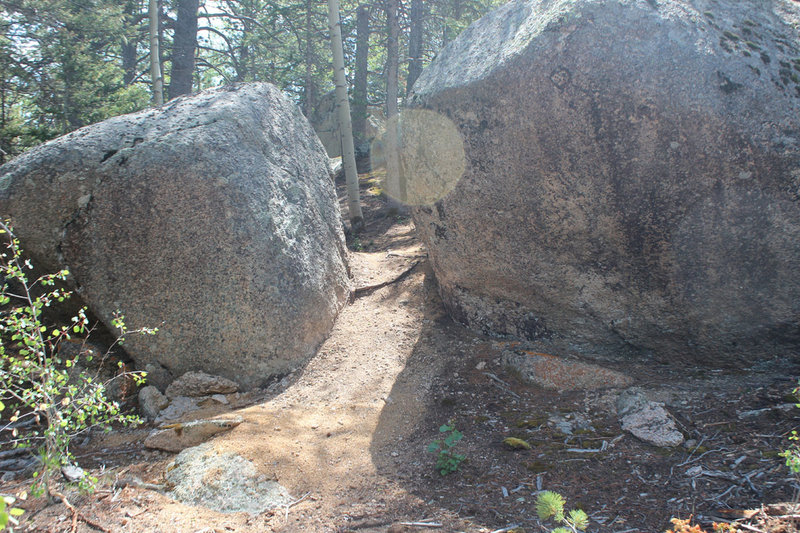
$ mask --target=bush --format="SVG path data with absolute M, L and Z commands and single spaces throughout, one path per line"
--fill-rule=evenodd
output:
M 461 463 L 465 460 L 465 456 L 460 454 L 454 453 L 453 449 L 459 441 L 463 438 L 463 434 L 457 430 L 452 424 L 444 424 L 439 429 L 440 433 L 447 434 L 444 438 L 435 440 L 426 448 L 429 452 L 437 454 L 436 468 L 442 476 L 449 474 L 456 471 Z
M 107 400 L 106 388 L 110 381 L 103 382 L 83 372 L 76 375 L 75 366 L 81 358 L 90 358 L 84 344 L 76 357 L 62 358 L 58 353 L 59 344 L 74 335 L 86 335 L 88 330 L 85 308 L 80 310 L 69 326 L 51 327 L 42 324 L 42 313 L 45 308 L 69 298 L 70 293 L 56 286 L 57 282 L 65 280 L 70 273 L 66 270 L 42 276 L 30 283 L 27 272 L 33 269 L 30 261 L 23 260 L 20 245 L 8 222 L 0 222 L 0 232 L 7 240 L 6 250 L 0 253 L 0 272 L 4 279 L 0 294 L 0 401 L 14 413 L 0 431 L 12 433 L 10 441 L 15 447 L 36 448 L 42 463 L 35 473 L 34 494 L 51 493 L 49 482 L 53 473 L 72 460 L 69 448 L 70 442 L 77 436 L 99 427 L 109 430 L 111 423 L 139 423 L 138 417 L 122 413 L 118 402 Z M 146 328 L 128 332 L 122 316 L 118 315 L 113 322 L 120 334 L 114 344 L 121 343 L 127 333 L 154 334 L 157 330 Z M 122 369 L 114 379 L 133 378 L 139 386 L 144 380 L 144 372 L 128 372 Z M 20 432 L 20 427 L 30 423 L 32 430 Z

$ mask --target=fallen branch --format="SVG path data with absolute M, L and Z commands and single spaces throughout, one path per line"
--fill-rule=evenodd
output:
M 426 522 L 400 522 L 400 525 L 404 526 L 413 527 L 442 528 L 443 524 L 436 522 Z
M 72 504 L 68 500 L 62 493 L 51 490 L 50 492 L 52 496 L 59 498 L 62 503 L 71 511 L 72 515 L 71 533 L 77 533 L 78 523 L 78 519 L 84 522 L 88 525 L 105 533 L 113 533 L 109 529 L 84 515 Z
M 356 288 L 353 293 L 353 299 L 361 297 L 379 289 L 401 281 L 407 277 L 420 263 L 422 261 L 418 260 L 413 262 L 410 266 L 396 277 L 394 279 L 380 283 Z

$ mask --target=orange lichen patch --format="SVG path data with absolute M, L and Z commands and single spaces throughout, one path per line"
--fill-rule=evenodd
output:
M 524 350 L 506 355 L 505 362 L 520 372 L 525 380 L 545 388 L 560 390 L 593 389 L 619 387 L 624 387 L 632 384 L 632 379 L 628 376 L 607 368 L 593 364 L 564 358 L 549 354 Z

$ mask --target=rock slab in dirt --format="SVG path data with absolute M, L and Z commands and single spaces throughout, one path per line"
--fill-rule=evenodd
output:
M 626 387 L 632 383 L 632 379 L 624 374 L 596 365 L 546 354 L 527 351 L 519 351 L 505 350 L 503 354 L 502 363 L 516 371 L 525 382 L 545 388 L 563 391 L 570 390 L 590 390 L 603 388 Z
M 586 352 L 601 346 L 610 355 L 632 346 L 665 359 L 726 365 L 800 348 L 797 304 L 800 299 L 800 102 L 797 60 L 800 56 L 800 13 L 793 1 L 724 0 L 710 4 L 680 0 L 661 2 L 618 0 L 513 1 L 478 20 L 436 57 L 415 84 L 409 107 L 436 111 L 454 121 L 463 139 L 467 158 L 465 174 L 452 192 L 432 206 L 415 209 L 416 228 L 427 245 L 443 299 L 454 317 L 478 330 L 532 339 L 564 337 Z
M 196 397 L 232 393 L 237 391 L 238 387 L 237 383 L 224 377 L 211 375 L 200 371 L 192 371 L 184 374 L 170 384 L 165 391 L 166 397 L 173 398 L 179 396 Z
M 275 481 L 258 474 L 255 465 L 250 461 L 234 453 L 216 451 L 211 442 L 182 451 L 167 468 L 166 481 L 170 489 L 169 496 L 184 503 L 203 506 L 225 513 L 244 512 L 256 514 L 290 503 L 292 499 L 287 490 Z
M 182 423 L 170 424 L 153 430 L 144 441 L 145 447 L 172 452 L 177 452 L 201 444 L 216 434 L 231 430 L 243 422 L 242 416 L 225 419 L 203 419 Z
M 193 96 L 177 98 L 160 107 L 106 120 L 36 147 L 0 168 L 0 214 L 11 217 L 22 243 L 37 267 L 49 272 L 68 267 L 81 299 L 109 328 L 115 311 L 122 310 L 129 328 L 159 327 L 155 336 L 127 335 L 125 347 L 139 367 L 167 368 L 173 378 L 193 369 L 223 376 L 248 389 L 262 385 L 274 374 L 284 374 L 308 359 L 326 336 L 351 290 L 341 218 L 324 148 L 297 107 L 270 84 L 244 84 L 205 91 Z M 163 375 L 155 386 L 167 386 Z
M 622 428 L 641 440 L 655 446 L 664 447 L 673 447 L 681 445 L 684 441 L 684 436 L 677 428 L 674 417 L 665 409 L 663 404 L 651 401 L 647 398 L 643 391 L 637 388 L 632 388 L 620 394 L 617 400 L 616 405 Z

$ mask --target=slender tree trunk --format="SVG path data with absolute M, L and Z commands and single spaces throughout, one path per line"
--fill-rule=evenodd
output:
M 353 132 L 357 145 L 367 140 L 366 128 L 368 112 L 367 107 L 368 56 L 369 50 L 370 28 L 369 24 L 370 10 L 368 5 L 359 5 L 357 12 L 357 27 L 356 50 L 352 114 Z
M 121 55 L 123 75 L 123 82 L 126 87 L 132 84 L 136 76 L 137 47 L 139 43 L 138 32 L 138 26 L 140 19 L 140 11 L 141 6 L 136 2 L 128 0 L 125 5 L 125 25 L 129 30 L 121 43 Z
M 193 76 L 195 65 L 195 53 L 197 41 L 199 0 L 178 0 L 177 4 L 175 28 L 173 40 L 171 75 L 169 89 L 169 99 L 185 94 L 192 94 Z
M 386 83 L 386 102 L 387 122 L 385 150 L 386 159 L 388 204 L 390 208 L 399 211 L 403 210 L 402 203 L 406 198 L 406 191 L 405 180 L 400 171 L 399 152 L 399 137 L 398 82 L 399 52 L 399 27 L 398 16 L 400 0 L 385 0 L 388 36 L 387 44 Z
M 313 43 L 314 30 L 313 23 L 313 12 L 314 0 L 306 0 L 305 25 L 305 50 L 304 54 L 305 68 L 304 91 L 303 100 L 303 111 L 306 117 L 310 117 L 313 113 L 317 105 L 316 87 L 313 77 L 313 68 L 314 64 Z M 337 11 L 337 21 L 338 19 L 338 9 Z
M 153 99 L 154 104 L 158 106 L 163 105 L 163 82 L 161 72 L 159 42 L 159 17 L 158 0 L 149 0 L 149 28 L 150 50 L 150 70 L 152 83 Z
M 412 0 L 410 16 L 410 27 L 408 51 L 409 60 L 408 73 L 406 85 L 406 92 L 410 91 L 414 83 L 419 76 L 422 70 L 422 52 L 424 21 L 424 0 Z
M 399 0 L 385 0 L 388 36 L 387 45 L 386 73 L 387 78 L 386 83 L 386 111 L 388 119 L 397 114 L 398 110 L 397 100 L 398 94 L 399 40 L 399 24 L 398 20 Z
M 123 73 L 123 83 L 126 87 L 132 84 L 136 76 L 137 43 L 133 42 L 125 42 L 121 44 L 122 65 Z
M 333 60 L 337 106 L 340 134 L 342 140 L 343 158 L 343 164 L 345 172 L 349 214 L 352 228 L 355 232 L 363 226 L 363 217 L 360 204 L 358 177 L 356 168 L 350 111 L 347 91 L 347 87 L 339 13 L 339 0 L 328 0 L 328 13 Z

